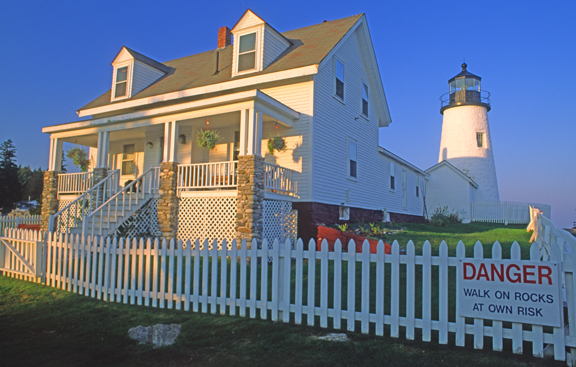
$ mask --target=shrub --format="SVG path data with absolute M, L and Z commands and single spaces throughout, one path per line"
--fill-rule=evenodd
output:
M 447 206 L 441 208 L 437 208 L 431 216 L 429 220 L 429 224 L 439 227 L 444 226 L 449 223 L 461 223 L 461 219 L 459 217 L 458 213 L 454 211 L 449 211 Z

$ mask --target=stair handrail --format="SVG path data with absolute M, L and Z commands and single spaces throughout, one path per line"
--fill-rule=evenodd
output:
M 160 167 L 152 167 L 136 178 L 122 189 L 88 215 L 82 223 L 82 235 L 86 236 L 89 225 L 90 227 L 90 235 L 94 235 L 96 224 L 96 216 L 100 214 L 98 230 L 99 235 L 103 234 L 102 226 L 105 222 L 102 216 L 107 215 L 106 223 L 110 226 L 110 217 L 112 213 L 112 204 L 114 204 L 114 218 L 118 216 L 119 208 L 119 203 L 122 207 L 121 211 L 123 215 L 126 210 L 132 211 L 132 204 L 137 207 L 140 201 L 148 201 L 147 195 L 153 194 L 159 188 L 159 179 Z M 134 197 L 136 202 L 131 202 Z
M 70 229 L 76 227 L 81 223 L 83 218 L 97 208 L 103 203 L 107 201 L 109 197 L 118 191 L 120 174 L 120 170 L 112 170 L 109 175 L 81 195 L 69 204 L 53 215 L 49 215 L 49 222 L 48 231 L 58 233 L 69 233 Z M 89 206 L 86 208 L 86 203 Z M 62 220 L 66 217 L 65 221 Z

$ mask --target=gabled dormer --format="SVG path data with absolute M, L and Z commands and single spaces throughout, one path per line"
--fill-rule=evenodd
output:
M 291 46 L 291 42 L 283 36 L 263 20 L 250 10 L 247 10 L 231 31 L 234 36 L 233 49 L 232 72 L 232 77 L 262 71 L 276 60 L 287 48 Z
M 123 47 L 112 62 L 113 71 L 111 97 L 111 101 L 118 101 L 128 99 L 135 95 L 147 87 L 166 74 L 170 72 L 171 68 L 137 52 L 126 47 Z

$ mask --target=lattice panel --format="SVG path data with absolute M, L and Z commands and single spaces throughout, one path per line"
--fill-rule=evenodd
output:
M 297 211 L 292 211 L 292 203 L 288 201 L 270 200 L 264 200 L 264 211 L 263 238 L 267 238 L 270 248 L 277 237 L 279 242 L 283 242 L 290 238 L 293 248 L 295 243 L 297 234 Z
M 82 212 L 78 213 L 74 212 L 79 209 L 75 206 L 63 212 L 55 219 L 54 226 L 55 226 L 54 231 L 57 233 L 69 233 L 71 228 L 77 227 L 81 225 L 81 221 L 83 217 L 89 213 L 89 202 L 81 200 L 77 205 L 82 208 Z M 60 211 L 75 201 L 76 200 L 59 200 L 59 206 L 58 211 Z M 70 213 L 71 209 L 74 213 Z
M 237 200 L 236 196 L 227 196 L 225 197 L 186 197 L 180 198 L 179 204 L 178 223 L 178 230 L 177 235 L 179 239 L 185 240 L 189 239 L 193 241 L 197 239 L 201 241 L 208 238 L 211 249 L 211 244 L 215 238 L 220 245 L 225 238 L 230 249 L 231 242 L 235 237 L 235 229 L 237 206 Z
M 158 199 L 151 199 L 121 224 L 116 228 L 115 232 L 111 236 L 134 238 L 151 238 L 160 237 L 158 221 Z

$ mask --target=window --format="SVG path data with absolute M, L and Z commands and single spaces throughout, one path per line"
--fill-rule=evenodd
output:
M 237 161 L 239 159 L 240 147 L 240 131 L 235 131 L 234 134 L 233 154 L 233 161 Z
M 390 162 L 390 190 L 395 190 L 395 170 L 394 163 L 392 162 Z
M 253 33 L 241 36 L 240 36 L 239 40 L 238 59 L 238 72 L 255 69 L 256 65 L 256 33 Z
M 339 219 L 342 220 L 349 220 L 350 218 L 350 207 L 342 206 L 340 206 L 339 209 Z
M 349 176 L 355 178 L 357 178 L 357 146 L 356 142 L 349 140 L 348 154 L 349 160 Z
M 368 87 L 366 84 L 362 83 L 362 114 L 367 117 L 368 115 Z
M 127 86 L 128 72 L 128 68 L 127 66 L 116 69 L 116 73 L 115 90 L 115 95 L 114 93 L 115 98 L 124 97 L 127 95 Z
M 476 137 L 477 139 L 477 146 L 480 147 L 484 147 L 484 133 L 478 132 Z
M 336 62 L 335 69 L 335 95 L 341 99 L 343 100 L 344 98 L 344 66 L 340 61 L 336 59 L 335 64 Z
M 135 152 L 135 148 L 134 144 L 129 144 L 123 146 L 121 173 L 123 175 L 134 175 L 134 171 Z
M 416 197 L 419 197 L 419 188 L 420 187 L 416 186 Z

